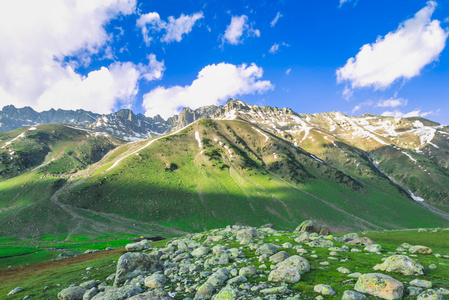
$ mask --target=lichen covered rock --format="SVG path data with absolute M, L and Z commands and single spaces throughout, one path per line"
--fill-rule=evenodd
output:
M 398 272 L 404 275 L 420 275 L 424 274 L 424 269 L 422 265 L 409 257 L 404 255 L 394 255 L 387 258 L 384 263 L 377 265 L 373 267 L 374 270 L 378 270 L 390 272 Z
M 387 275 L 382 274 L 378 273 L 368 273 L 370 274 L 365 274 L 359 277 L 354 289 L 359 292 L 363 293 L 367 293 L 374 296 L 389 300 L 396 299 L 400 299 L 403 295 L 404 286 L 401 282 Z

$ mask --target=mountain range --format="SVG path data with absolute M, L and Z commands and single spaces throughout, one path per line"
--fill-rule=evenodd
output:
M 449 127 L 419 117 L 398 118 L 369 115 L 354 117 L 337 112 L 310 114 L 299 114 L 287 108 L 249 105 L 239 100 L 229 100 L 225 105 L 204 107 L 194 110 L 186 108 L 178 115 L 165 120 L 158 116 L 152 119 L 125 109 L 111 114 L 100 115 L 81 110 L 72 111 L 54 110 L 39 113 L 29 108 L 3 107 L 0 117 L 0 160 L 0 230 L 2 235 L 33 236 L 62 232 L 100 234 L 111 231 L 139 233 L 149 231 L 166 235 L 219 227 L 232 223 L 256 226 L 274 222 L 280 228 L 290 229 L 303 219 L 323 220 L 335 231 L 449 226 L 448 178 Z

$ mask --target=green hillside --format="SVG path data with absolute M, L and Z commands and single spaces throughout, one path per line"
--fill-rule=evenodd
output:
M 304 219 L 314 219 L 328 224 L 334 232 L 357 230 L 369 230 L 448 226 L 448 222 L 411 199 L 401 188 L 394 184 L 372 164 L 370 157 L 363 151 L 339 141 L 339 152 L 330 149 L 321 137 L 322 144 L 314 143 L 315 151 L 320 151 L 325 162 L 293 144 L 288 138 L 282 138 L 242 120 L 222 121 L 203 119 L 176 133 L 141 142 L 124 144 L 107 153 L 107 150 L 120 143 L 103 136 L 97 136 L 62 125 L 46 125 L 32 132 L 52 132 L 49 136 L 58 136 L 58 130 L 62 130 L 64 137 L 44 144 L 49 148 L 44 161 L 37 162 L 20 175 L 0 181 L 0 234 L 19 237 L 58 234 L 98 236 L 107 233 L 123 233 L 142 234 L 151 232 L 155 235 L 169 236 L 189 232 L 195 232 L 235 224 L 259 226 L 270 222 L 283 229 L 291 229 Z M 30 134 L 26 133 L 26 139 L 33 139 Z M 14 142 L 8 146 L 18 147 Z M 18 141 L 23 143 L 24 137 Z

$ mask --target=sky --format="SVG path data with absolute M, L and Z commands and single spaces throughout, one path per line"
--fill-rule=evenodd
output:
M 127 108 L 150 117 L 158 114 L 166 119 L 186 107 L 194 109 L 207 105 L 222 105 L 230 98 L 242 100 L 250 105 L 288 107 L 299 113 L 316 113 L 337 111 L 356 116 L 368 113 L 379 115 L 401 117 L 421 116 L 443 124 L 449 124 L 449 51 L 446 46 L 449 30 L 449 0 L 422 1 L 418 0 L 318 0 L 314 1 L 292 0 L 224 1 L 218 0 L 148 1 L 136 0 L 0 0 L 0 107 L 12 104 L 18 107 L 30 106 L 38 111 L 52 109 L 84 109 L 99 113 L 108 113 Z

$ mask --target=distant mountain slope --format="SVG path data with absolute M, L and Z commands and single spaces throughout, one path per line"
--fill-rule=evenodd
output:
M 449 128 L 421 118 L 402 119 L 369 115 L 352 117 L 336 112 L 317 114 L 298 114 L 287 108 L 252 106 L 238 100 L 231 100 L 221 107 L 210 106 L 192 110 L 186 108 L 178 115 L 166 121 L 158 117 L 149 119 L 125 109 L 113 114 L 100 116 L 92 123 L 85 125 L 50 124 L 24 128 L 0 135 L 0 233 L 21 236 L 63 232 L 99 234 L 113 230 L 123 232 L 141 232 L 150 228 L 159 234 L 165 230 L 195 231 L 237 223 L 252 225 L 274 223 L 289 230 L 302 219 L 317 219 L 331 225 L 335 231 L 371 229 L 448 226 L 449 188 L 446 184 L 449 178 L 447 157 Z M 111 135 L 136 141 L 149 134 L 155 138 L 124 144 Z

